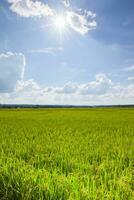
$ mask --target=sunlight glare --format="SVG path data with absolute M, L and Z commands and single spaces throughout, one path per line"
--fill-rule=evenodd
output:
M 60 29 L 61 30 L 65 28 L 66 24 L 65 18 L 62 16 L 57 16 L 55 20 L 55 23 L 56 27 Z

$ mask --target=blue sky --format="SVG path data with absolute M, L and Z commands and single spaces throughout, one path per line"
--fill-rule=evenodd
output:
M 131 0 L 100 0 L 37 0 L 1 0 L 0 3 L 0 103 L 27 103 L 50 104 L 92 104 L 130 104 L 134 103 L 134 14 L 134 2 Z

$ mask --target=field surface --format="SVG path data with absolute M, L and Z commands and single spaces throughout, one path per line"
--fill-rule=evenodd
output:
M 0 110 L 0 200 L 134 200 L 134 109 L 97 109 L 55 109 L 33 110 Z

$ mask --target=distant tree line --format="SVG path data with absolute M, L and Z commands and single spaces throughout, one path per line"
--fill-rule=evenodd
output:
M 24 104 L 0 104 L 0 108 L 5 108 L 10 109 L 15 108 L 13 109 L 29 108 L 37 109 L 42 108 L 113 108 L 111 107 L 115 108 L 117 107 L 124 108 L 134 108 L 134 104 L 130 105 L 96 105 L 92 106 L 84 105 L 77 105 L 79 106 L 73 105 L 40 105 Z

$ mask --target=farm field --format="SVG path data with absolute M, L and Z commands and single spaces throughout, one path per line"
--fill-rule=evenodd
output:
M 134 200 L 134 109 L 104 108 L 91 109 L 44 109 L 34 110 L 30 109 L 10 110 L 0 110 L 0 200 Z

